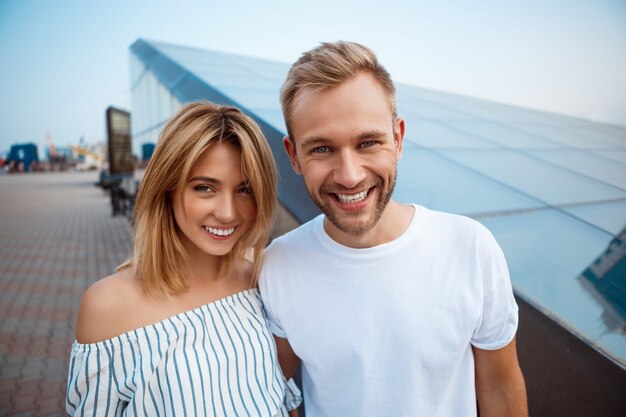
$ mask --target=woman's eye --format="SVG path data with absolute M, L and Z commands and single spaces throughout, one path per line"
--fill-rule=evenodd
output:
M 238 191 L 241 193 L 249 195 L 253 195 L 254 194 L 252 188 L 248 186 L 244 187 L 243 187 Z
M 213 190 L 210 186 L 206 185 L 197 185 L 192 188 L 196 191 L 203 192 L 212 192 Z

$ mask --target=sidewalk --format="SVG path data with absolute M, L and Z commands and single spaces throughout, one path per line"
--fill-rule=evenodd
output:
M 75 317 L 82 293 L 94 281 L 112 273 L 128 254 L 131 242 L 129 221 L 122 217 L 112 218 L 108 194 L 93 185 L 99 176 L 96 172 L 70 172 L 64 173 L 0 175 L 0 416 L 65 416 L 64 406 L 69 350 L 74 337 Z

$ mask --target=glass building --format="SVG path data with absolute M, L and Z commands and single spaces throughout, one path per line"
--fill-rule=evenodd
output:
M 626 220 L 626 127 L 595 123 L 582 119 L 537 111 L 397 83 L 398 113 L 407 120 L 404 152 L 399 168 L 395 199 L 472 217 L 483 223 L 493 232 L 507 257 L 516 296 L 524 300 L 622 368 L 626 368 L 626 270 L 624 243 Z M 300 178 L 293 173 L 282 147 L 282 138 L 286 131 L 279 104 L 279 91 L 290 65 L 261 59 L 154 42 L 139 39 L 131 46 L 132 134 L 134 143 L 156 142 L 161 128 L 183 103 L 198 100 L 237 105 L 259 122 L 271 145 L 280 170 L 279 198 L 282 205 L 300 223 L 319 213 L 310 201 Z

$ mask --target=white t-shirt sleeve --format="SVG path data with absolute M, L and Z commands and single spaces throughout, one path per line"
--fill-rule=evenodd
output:
M 276 336 L 283 338 L 287 338 L 285 331 L 283 330 L 279 319 L 275 313 L 275 305 L 280 295 L 276 286 L 279 280 L 277 278 L 272 272 L 271 262 L 267 258 L 267 252 L 266 255 L 266 259 L 261 271 L 259 278 L 259 288 L 269 328 L 272 333 Z
M 475 329 L 470 343 L 479 349 L 494 350 L 501 348 L 509 344 L 515 336 L 518 324 L 518 307 L 514 298 L 507 265 L 503 252 L 490 232 L 485 228 L 478 250 L 479 261 L 481 262 L 481 269 L 483 292 L 483 298 L 482 315 Z

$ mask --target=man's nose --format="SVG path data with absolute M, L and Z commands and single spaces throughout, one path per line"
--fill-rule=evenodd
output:
M 359 156 L 355 154 L 352 150 L 342 150 L 337 156 L 334 167 L 333 178 L 334 182 L 347 188 L 354 188 L 366 178 L 366 172 L 362 165 L 362 162 Z

